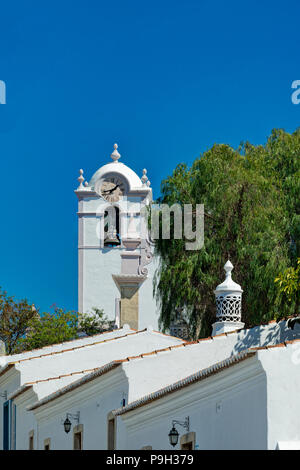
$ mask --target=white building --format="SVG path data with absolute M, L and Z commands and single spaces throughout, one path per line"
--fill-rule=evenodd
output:
M 253 449 L 300 448 L 300 413 L 296 399 L 300 389 L 300 376 L 297 372 L 300 362 L 300 327 L 297 323 L 292 330 L 285 321 L 245 329 L 242 320 L 242 288 L 232 280 L 231 272 L 234 266 L 229 262 L 225 263 L 226 279 L 215 289 L 217 314 L 211 337 L 191 342 L 160 333 L 144 325 L 157 322 L 156 306 L 152 294 L 152 280 L 153 268 L 147 237 L 143 237 L 140 213 L 142 204 L 148 204 L 152 198 L 145 174 L 142 183 L 132 171 L 118 162 L 119 155 L 116 148 L 111 157 L 117 161 L 100 168 L 89 183 L 84 186 L 82 172 L 79 178 L 80 185 L 76 193 L 79 199 L 79 302 L 82 311 L 89 311 L 93 307 L 104 308 L 114 322 L 122 327 L 105 333 L 10 356 L 0 356 L 0 449 L 171 449 L 171 438 L 175 449 Z M 110 215 L 112 204 L 118 208 L 123 220 L 119 226 Z M 118 189 L 118 200 L 105 201 L 99 194 L 111 194 Z M 105 211 L 108 215 L 106 227 L 104 221 Z M 129 199 L 125 205 L 125 194 Z
M 300 387 L 299 362 L 293 362 L 292 357 L 296 347 L 300 347 L 299 340 L 259 349 L 255 348 L 239 353 L 203 370 L 198 371 L 192 375 L 115 411 L 117 435 L 117 448 L 139 448 L 166 449 L 170 448 L 169 435 L 174 420 L 181 422 L 174 427 L 180 435 L 175 449 L 204 449 L 208 450 L 267 449 L 289 448 L 300 449 L 300 433 L 298 403 L 298 398 Z M 189 426 L 183 427 L 184 423 Z
M 87 377 L 94 372 L 100 373 L 113 365 L 117 358 L 120 362 L 130 356 L 135 356 L 144 353 L 151 353 L 156 350 L 181 344 L 182 340 L 150 330 L 133 331 L 126 324 L 123 328 L 91 337 L 76 340 L 12 356 L 1 357 L 2 366 L 0 372 L 0 392 L 3 404 L 0 416 L 0 442 L 4 448 L 17 449 L 26 449 L 30 445 L 37 449 L 37 440 L 40 435 L 33 413 L 27 411 L 27 406 L 43 399 L 53 393 L 57 393 L 79 379 Z M 128 402 L 128 387 L 122 383 L 121 390 L 109 390 L 109 396 L 114 407 L 119 406 L 122 399 Z M 57 422 L 59 426 L 55 433 L 62 429 L 60 417 Z
M 235 331 L 189 343 L 153 331 L 135 332 L 121 330 L 65 344 L 63 349 L 39 351 L 8 359 L 8 364 L 1 370 L 0 391 L 7 394 L 5 405 L 11 409 L 10 448 L 24 449 L 31 448 L 71 449 L 79 445 L 85 449 L 138 449 L 150 446 L 154 449 L 171 449 L 168 436 L 173 420 L 183 421 L 189 416 L 190 427 L 188 431 L 176 425 L 180 436 L 178 445 L 202 449 L 235 448 L 256 448 L 273 449 L 280 445 L 298 445 L 299 419 L 296 397 L 299 387 L 298 361 L 299 331 L 287 329 L 285 322 L 273 323 L 248 330 Z M 71 433 L 65 433 L 63 423 L 68 417 L 72 425 Z M 50 375 L 50 363 L 54 369 Z

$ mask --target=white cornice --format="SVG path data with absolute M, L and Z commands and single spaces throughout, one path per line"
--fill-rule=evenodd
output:
M 152 189 L 150 188 L 140 188 L 142 189 L 136 188 L 138 189 L 133 189 L 129 191 L 126 194 L 127 197 L 142 197 L 144 198 L 148 196 L 152 196 Z M 79 200 L 81 200 L 85 198 L 92 198 L 99 199 L 103 200 L 103 199 L 97 192 L 93 190 L 89 190 L 85 189 L 86 190 L 76 190 L 74 191 Z
M 79 199 L 90 197 L 98 198 L 100 197 L 94 190 L 88 189 L 85 189 L 81 190 L 76 190 L 74 191 L 76 195 Z
M 83 211 L 77 212 L 77 215 L 81 217 L 84 216 L 88 216 L 103 217 L 104 214 L 107 207 L 103 207 L 103 210 L 93 211 Z M 127 211 L 120 211 L 119 215 L 122 216 L 127 216 L 132 215 L 136 216 L 140 215 L 140 211 L 127 209 L 129 210 Z
M 142 284 L 147 278 L 148 277 L 144 275 L 124 274 L 120 274 L 118 275 L 112 275 L 114 281 L 118 288 L 122 286 L 131 285 Z

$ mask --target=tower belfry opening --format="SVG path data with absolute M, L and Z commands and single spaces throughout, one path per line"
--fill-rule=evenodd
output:
M 104 246 L 118 246 L 121 244 L 120 223 L 120 212 L 118 207 L 112 206 L 104 212 Z

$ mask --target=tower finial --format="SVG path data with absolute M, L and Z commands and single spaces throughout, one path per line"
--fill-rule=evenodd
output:
M 81 169 L 79 170 L 80 176 L 79 175 L 78 180 L 80 184 L 78 188 L 78 190 L 84 189 L 83 183 L 85 179 L 83 176 L 84 171 Z
M 147 170 L 145 169 L 143 169 L 143 177 L 142 175 L 141 180 L 143 184 L 143 186 L 146 186 L 147 184 L 148 179 L 147 174 Z
M 118 149 L 118 146 L 115 142 L 114 146 L 114 150 L 111 155 L 112 160 L 113 160 L 116 164 L 121 156 L 117 149 Z

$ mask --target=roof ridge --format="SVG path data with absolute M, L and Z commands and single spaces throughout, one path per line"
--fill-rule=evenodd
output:
M 70 340 L 64 341 L 60 343 L 55 343 L 51 345 L 47 345 L 40 348 L 34 348 L 30 350 L 26 350 L 16 354 L 11 354 L 11 356 L 19 355 L 29 353 L 33 351 L 37 351 L 45 349 L 50 347 L 53 346 L 61 344 L 66 344 L 77 341 L 83 340 L 86 338 L 90 338 L 103 335 L 106 334 L 123 329 L 123 327 L 119 328 L 118 328 L 111 330 L 106 331 L 85 337 L 72 339 Z M 132 330 L 137 331 L 136 329 L 130 328 Z
M 156 350 L 144 353 L 134 356 L 129 356 L 125 358 L 121 359 L 118 359 L 111 361 L 103 366 L 77 371 L 59 375 L 60 376 L 49 377 L 45 379 L 39 379 L 35 381 L 30 382 L 26 382 L 26 384 L 34 384 L 51 380 L 59 379 L 64 377 L 87 372 L 92 372 L 100 369 L 100 368 L 105 366 L 113 362 L 114 363 L 119 364 L 131 361 L 132 360 L 144 358 L 144 356 L 147 356 L 154 355 L 161 352 L 171 350 L 185 345 L 183 342 L 182 344 L 176 345 L 172 345 L 165 348 L 163 348 Z
M 123 335 L 111 338 L 105 339 L 101 341 L 97 341 L 86 344 L 76 346 L 72 348 L 64 349 L 34 356 L 26 357 L 22 359 L 17 359 L 13 361 L 10 361 L 6 364 L 13 364 L 23 362 L 28 360 L 35 359 L 42 357 L 45 357 L 49 355 L 53 355 L 62 353 L 74 350 L 83 348 L 94 345 L 112 341 L 117 339 L 144 332 L 149 330 L 146 328 L 138 330 L 131 328 L 129 329 L 133 331 L 131 333 L 127 333 Z M 42 348 L 35 349 L 27 351 L 24 351 L 24 353 L 28 353 L 33 351 L 37 351 L 53 346 L 57 344 L 62 344 L 74 341 L 80 340 L 80 337 L 76 340 L 71 340 L 66 342 L 53 344 L 54 345 L 49 345 Z M 180 340 L 180 338 L 165 334 L 158 331 L 151 330 L 155 333 L 159 334 Z M 108 332 L 104 332 L 94 336 L 99 336 L 116 330 L 112 330 Z M 189 344 L 189 342 L 182 340 L 183 343 L 180 343 L 180 345 L 184 343 Z M 118 330 L 124 329 L 123 328 L 119 328 Z M 22 353 L 18 353 L 21 355 Z
M 39 383 L 46 382 L 53 380 L 58 380 L 63 378 L 86 373 L 91 373 L 95 371 L 100 369 L 100 367 L 96 367 L 94 368 L 86 369 L 78 371 L 70 372 L 71 373 L 62 374 L 58 376 L 49 377 L 44 379 L 38 379 L 34 381 L 26 382 L 25 381 L 24 385 L 34 385 Z
M 148 329 L 144 328 L 146 329 L 136 331 L 120 336 L 118 336 L 100 341 L 98 341 L 84 345 L 76 346 L 72 348 L 65 349 L 57 351 L 50 352 L 45 354 L 40 354 L 42 355 L 28 357 L 14 361 L 9 362 L 6 364 L 14 364 L 36 359 L 43 357 L 55 355 L 64 353 L 65 352 L 73 351 L 79 349 L 85 348 L 91 346 L 108 342 L 122 338 L 132 335 L 136 335 L 136 334 L 145 332 Z
M 293 344 L 300 341 L 300 338 L 296 338 L 292 340 L 286 340 L 280 343 L 263 346 L 248 348 L 250 352 L 251 351 L 265 350 L 272 349 L 282 347 L 287 347 L 287 345 L 292 344 Z

